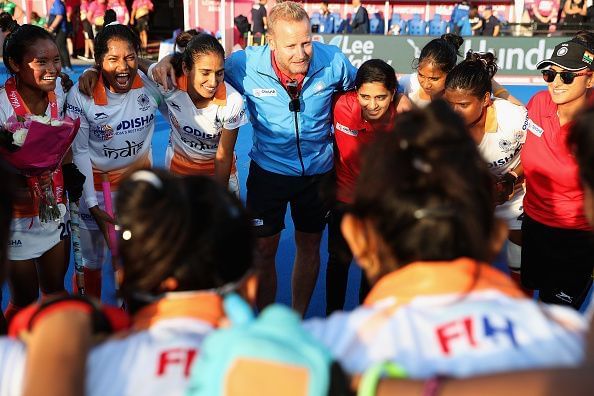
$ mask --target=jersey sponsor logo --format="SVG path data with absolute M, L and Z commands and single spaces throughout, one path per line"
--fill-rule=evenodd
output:
M 126 133 L 136 132 L 148 125 L 152 123 L 155 115 L 151 114 L 146 116 L 141 117 L 137 117 L 129 120 L 124 120 L 119 123 L 116 128 L 117 131 L 129 131 Z M 117 133 L 120 134 L 122 133 Z
M 518 144 L 516 148 L 515 146 L 514 152 L 509 155 L 494 161 L 489 162 L 488 165 L 489 168 L 495 168 L 500 167 L 505 165 L 515 158 L 520 152 L 522 147 L 522 144 Z
M 541 137 L 544 131 L 543 128 L 538 125 L 531 120 L 529 120 L 528 123 L 527 130 L 535 135 L 535 136 L 540 137 Z
M 192 135 L 199 138 L 205 138 L 210 139 L 215 138 L 220 135 L 220 131 L 216 134 L 212 134 L 203 132 L 200 130 L 187 125 L 182 128 L 182 129 L 186 134 Z
M 14 248 L 21 247 L 22 247 L 23 244 L 21 240 L 17 239 L 15 240 L 9 240 L 8 243 L 8 247 Z
M 150 102 L 149 98 L 145 93 L 141 93 L 138 97 L 137 100 L 139 107 L 140 110 L 145 111 L 149 109 L 150 107 Z
M 172 101 L 168 103 L 170 104 L 169 105 L 174 109 L 181 112 L 181 106 L 176 103 Z
M 68 103 L 67 102 L 66 107 L 67 111 L 70 111 L 76 114 L 83 115 L 83 110 L 80 108 L 76 106 L 72 105 Z
M 494 343 L 501 346 L 503 342 L 507 342 L 515 348 L 519 347 L 516 336 L 515 325 L 513 321 L 503 316 L 486 315 L 478 317 L 470 316 L 465 317 L 440 325 L 435 328 L 435 335 L 439 344 L 441 351 L 444 355 L 454 355 L 456 350 L 480 349 L 483 347 L 490 347 Z
M 95 126 L 92 130 L 93 135 L 99 140 L 101 141 L 105 141 L 109 140 L 113 138 L 114 134 L 113 128 L 109 124 L 105 124 L 103 125 L 99 125 Z
M 335 128 L 340 131 L 351 136 L 358 136 L 358 131 L 356 130 L 352 130 L 349 128 L 343 125 L 338 122 L 336 122 L 336 126 Z
M 272 88 L 256 88 L 252 90 L 254 97 L 276 97 L 277 93 L 276 89 Z
M 101 112 L 94 114 L 94 120 L 101 120 L 109 118 L 107 117 L 109 116 L 105 113 Z
M 162 351 L 159 355 L 157 363 L 157 371 L 156 369 L 157 376 L 162 377 L 175 371 L 179 372 L 181 368 L 184 377 L 187 378 L 190 376 L 192 364 L 197 356 L 198 352 L 196 348 L 174 348 L 172 349 Z
M 209 150 L 213 150 L 218 148 L 218 142 L 214 144 L 209 144 L 199 139 L 192 140 L 188 139 L 183 136 L 181 136 L 181 140 L 190 147 L 197 150 L 202 151 Z
M 116 159 L 120 157 L 124 158 L 134 156 L 138 154 L 143 147 L 144 141 L 138 142 L 125 140 L 126 146 L 122 148 L 111 148 L 104 145 L 103 148 L 103 153 L 105 157 L 112 159 Z
M 252 219 L 252 226 L 257 227 L 263 226 L 264 224 L 264 220 L 262 219 L 261 219 L 256 218 Z

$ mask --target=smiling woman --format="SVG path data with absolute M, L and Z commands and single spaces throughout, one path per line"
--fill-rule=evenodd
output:
M 103 28 L 94 40 L 96 67 L 101 70 L 91 98 L 83 95 L 76 86 L 68 95 L 68 112 L 70 116 L 81 120 L 81 127 L 73 145 L 74 159 L 86 177 L 84 188 L 84 198 L 80 205 L 81 222 L 80 231 L 86 290 L 87 294 L 99 297 L 101 293 L 101 268 L 106 254 L 109 228 L 113 228 L 114 219 L 108 208 L 112 196 L 109 191 L 115 194 L 123 174 L 132 169 L 151 166 L 152 161 L 151 140 L 154 129 L 155 114 L 161 100 L 158 90 L 148 83 L 148 78 L 138 70 L 139 39 L 131 29 L 122 25 L 111 25 Z
M 6 311 L 6 316 L 8 320 L 19 310 L 37 300 L 40 288 L 44 295 L 64 292 L 63 281 L 68 262 L 68 237 L 65 217 L 66 209 L 57 191 L 63 191 L 64 185 L 61 169 L 53 173 L 46 172 L 42 175 L 44 186 L 53 186 L 60 214 L 58 221 L 41 222 L 39 215 L 39 201 L 35 204 L 37 197 L 27 185 L 31 178 L 27 179 L 22 170 L 18 179 L 8 254 L 9 260 L 9 283 L 11 290 L 11 301 Z M 4 62 L 11 75 L 0 92 L 0 124 L 7 128 L 7 121 L 23 120 L 34 115 L 50 116 L 54 119 L 61 119 L 64 100 L 64 94 L 60 86 L 56 81 L 61 69 L 60 57 L 52 36 L 42 28 L 30 25 L 17 26 L 7 37 L 4 43 Z
M 524 202 L 525 217 L 523 222 L 522 283 L 529 287 L 539 289 L 541 301 L 570 305 L 577 309 L 585 299 L 592 284 L 594 245 L 591 238 L 591 228 L 584 214 L 584 193 L 578 175 L 577 163 L 567 147 L 566 140 L 575 115 L 587 106 L 589 101 L 588 93 L 594 84 L 594 59 L 593 42 L 577 38 L 557 45 L 551 58 L 541 62 L 537 66 L 542 71 L 548 90 L 537 93 L 526 106 L 534 125 L 529 125 L 526 142 L 522 152 L 522 161 L 526 178 L 527 190 Z

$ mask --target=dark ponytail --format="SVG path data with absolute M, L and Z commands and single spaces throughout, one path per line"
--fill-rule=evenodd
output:
M 457 62 L 457 57 L 460 56 L 459 50 L 464 42 L 463 38 L 455 34 L 447 33 L 436 39 L 432 40 L 424 46 L 416 63 L 413 68 L 416 68 L 424 62 L 429 62 L 433 64 L 442 71 L 446 73 L 453 69 Z
M 171 62 L 178 77 L 183 74 L 182 61 L 188 69 L 192 69 L 195 60 L 201 56 L 211 54 L 218 54 L 224 61 L 225 57 L 225 53 L 224 49 L 218 40 L 212 35 L 205 33 L 200 33 L 193 36 L 189 35 L 189 40 L 187 41 L 184 39 L 180 41 L 183 45 L 185 43 L 185 49 L 182 53 L 176 52 L 173 56 Z M 182 36 L 185 32 L 179 35 Z M 187 40 L 188 36 L 185 37 Z
M 492 93 L 492 79 L 498 69 L 495 56 L 491 52 L 484 53 L 480 53 L 469 51 L 467 54 L 466 59 L 459 64 L 447 74 L 445 85 L 446 89 L 460 89 L 470 91 L 472 95 L 478 98 L 482 98 L 487 93 Z
M 416 261 L 446 261 L 465 256 L 486 262 L 490 256 L 489 247 L 494 227 L 494 204 L 491 175 L 474 142 L 468 133 L 462 120 L 444 101 L 436 100 L 423 110 L 414 110 L 401 114 L 396 121 L 394 134 L 381 134 L 365 153 L 361 172 L 357 184 L 352 212 L 356 217 L 370 221 L 388 248 L 390 254 L 400 266 Z M 396 268 L 383 268 L 388 272 Z

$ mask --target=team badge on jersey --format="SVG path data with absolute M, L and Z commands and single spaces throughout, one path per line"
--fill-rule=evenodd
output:
M 106 141 L 112 139 L 114 135 L 114 131 L 112 127 L 108 124 L 103 124 L 105 125 L 99 125 L 95 126 L 92 130 L 93 135 L 99 140 L 102 141 Z
M 256 97 L 272 97 L 270 96 L 276 97 L 277 93 L 276 89 L 272 88 L 257 88 L 253 89 L 253 95 Z
M 514 151 L 517 145 L 506 139 L 501 139 L 499 142 L 499 146 L 502 151 L 509 152 Z
M 138 97 L 137 100 L 139 105 L 139 109 L 143 111 L 145 111 L 149 109 L 150 107 L 150 101 L 148 97 L 145 93 L 141 93 Z

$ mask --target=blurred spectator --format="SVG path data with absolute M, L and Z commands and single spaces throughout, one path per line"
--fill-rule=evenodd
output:
M 68 52 L 69 56 L 74 55 L 75 51 L 75 47 L 76 37 L 79 33 L 80 25 L 80 8 L 81 0 L 64 0 L 66 11 L 66 25 L 67 47 Z
M 536 22 L 536 31 L 541 33 L 545 32 L 545 34 L 550 31 L 554 31 L 555 27 L 550 24 L 556 24 L 557 20 L 559 5 L 559 0 L 535 0 L 531 7 L 532 15 Z
M 265 7 L 267 0 L 256 0 L 253 7 L 251 11 L 252 23 L 252 34 L 255 35 L 259 33 L 261 35 L 265 34 L 267 29 L 267 11 Z
M 458 24 L 461 19 L 469 15 L 470 7 L 468 0 L 462 0 L 461 2 L 455 5 L 452 11 L 450 22 L 450 31 L 455 34 L 461 35 L 461 28 Z
M 104 17 L 107 7 L 106 0 L 93 0 L 89 5 L 87 12 L 87 18 L 93 27 L 94 34 L 96 35 L 102 28 L 104 24 Z
M 0 31 L 6 35 L 14 30 L 18 25 L 17 23 L 12 17 L 9 13 L 3 11 L 3 12 L 0 13 Z
M 130 20 L 130 15 L 128 9 L 124 0 L 108 0 L 108 8 L 112 9 L 115 13 L 117 22 L 124 25 L 128 25 Z
M 116 12 L 112 9 L 109 9 L 105 11 L 104 18 L 104 26 L 110 25 L 109 24 L 117 21 L 117 16 Z
M 132 11 L 130 19 L 130 23 L 134 25 L 139 33 L 140 39 L 141 41 L 142 51 L 146 51 L 148 43 L 149 17 L 150 12 L 152 12 L 154 8 L 153 2 L 150 0 L 134 0 L 132 7 Z
M 325 1 L 321 3 L 321 29 L 320 33 L 330 34 L 334 32 L 335 20 L 334 16 L 332 14 L 329 9 L 329 2 Z
M 354 16 L 353 16 L 350 24 L 352 28 L 352 34 L 370 34 L 370 23 L 368 13 L 365 7 L 362 6 L 360 0 L 352 0 L 352 4 L 354 8 L 353 11 Z
M 22 9 L 18 5 L 13 2 L 9 0 L 3 0 L 5 1 L 0 1 L 0 11 L 5 12 L 6 12 L 11 15 L 12 18 L 18 22 L 23 16 L 24 14 Z
M 50 10 L 46 29 L 55 35 L 55 41 L 58 48 L 62 64 L 62 71 L 67 74 L 73 73 L 72 72 L 70 57 L 67 47 L 66 40 L 67 36 L 66 9 L 65 3 L 61 0 L 54 0 L 54 1 Z
M 499 36 L 500 32 L 500 22 L 498 18 L 493 15 L 492 6 L 489 5 L 484 8 L 483 14 L 484 26 L 481 34 L 484 36 Z
M 585 22 L 586 17 L 587 13 L 587 7 L 586 0 L 566 0 L 563 9 L 564 16 L 563 23 L 573 25 L 579 24 Z
M 31 23 L 34 25 L 42 27 L 46 27 L 45 26 L 47 22 L 46 18 L 43 18 L 36 13 L 37 12 L 32 12 L 31 15 Z
M 93 28 L 91 23 L 87 17 L 89 7 L 92 0 L 82 0 L 80 8 L 80 16 L 85 42 L 83 60 L 88 60 L 92 59 L 94 51 L 94 35 Z
M 465 37 L 474 35 L 473 34 L 473 33 L 471 25 L 469 18 L 470 13 L 469 15 L 461 17 L 459 20 L 456 25 L 458 29 L 460 36 Z
M 484 22 L 478 11 L 478 7 L 474 5 L 470 7 L 469 14 L 468 18 L 471 26 L 472 34 L 475 35 L 481 35 L 483 27 Z

